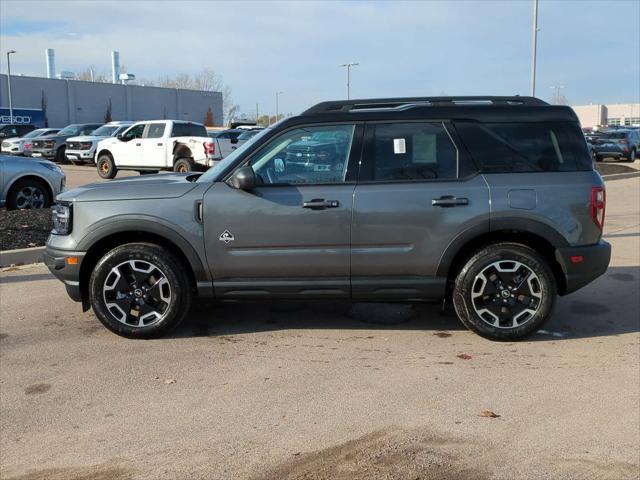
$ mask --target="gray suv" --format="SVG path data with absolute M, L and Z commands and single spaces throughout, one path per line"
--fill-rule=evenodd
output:
M 574 292 L 605 272 L 610 259 L 610 245 L 601 239 L 605 209 L 604 181 L 594 169 L 576 115 L 568 106 L 551 106 L 533 97 L 432 97 L 325 102 L 260 132 L 207 172 L 143 176 L 84 186 L 61 194 L 54 209 L 54 229 L 47 243 L 45 260 L 52 273 L 65 283 L 69 295 L 95 314 L 106 327 L 119 335 L 138 338 L 162 335 L 185 319 L 194 296 L 222 300 L 265 299 L 350 299 L 354 301 L 418 301 L 440 299 L 452 303 L 462 323 L 480 335 L 497 340 L 517 340 L 535 332 L 551 314 L 557 296 Z

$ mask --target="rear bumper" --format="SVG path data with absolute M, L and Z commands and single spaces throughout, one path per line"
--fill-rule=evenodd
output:
M 598 244 L 588 246 L 560 248 L 556 250 L 555 256 L 562 269 L 565 277 L 566 287 L 562 294 L 566 294 L 571 293 L 585 286 L 606 272 L 610 261 L 611 253 L 611 245 L 602 239 Z
M 44 262 L 54 276 L 64 283 L 65 287 L 70 298 L 75 301 L 85 303 L 86 299 L 83 299 L 82 292 L 80 286 L 80 270 L 83 259 L 86 253 L 84 252 L 78 252 L 59 250 L 47 246 L 43 255 Z M 66 257 L 77 257 L 77 264 L 69 264 Z

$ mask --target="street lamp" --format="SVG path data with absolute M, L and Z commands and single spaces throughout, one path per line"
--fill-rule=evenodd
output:
M 279 118 L 279 95 L 283 94 L 285 92 L 280 91 L 276 91 L 275 95 L 276 107 L 276 116 L 275 121 L 277 122 Z
M 357 66 L 360 64 L 356 62 L 349 62 L 351 63 L 347 63 L 339 65 L 340 68 L 345 67 L 346 67 L 347 75 L 347 100 L 351 99 L 350 98 L 350 68 L 353 66 Z
M 14 54 L 17 52 L 14 50 L 8 50 L 7 53 L 7 61 L 8 75 L 7 79 L 8 83 L 8 90 L 9 110 L 9 114 L 10 122 L 8 123 L 13 123 L 13 113 L 12 102 L 11 83 L 10 54 Z
M 535 95 L 536 67 L 537 55 L 537 34 L 539 30 L 537 25 L 538 23 L 538 0 L 533 0 L 533 15 L 532 38 L 532 58 L 531 81 L 531 96 L 534 97 Z

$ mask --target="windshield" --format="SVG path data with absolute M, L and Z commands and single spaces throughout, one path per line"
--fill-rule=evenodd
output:
M 80 128 L 79 126 L 75 125 L 69 125 L 61 130 L 59 133 L 61 135 L 75 135 L 79 132 Z
M 46 129 L 37 129 L 30 132 L 23 136 L 23 138 L 33 138 L 38 136 L 47 131 Z
M 102 136 L 107 137 L 111 136 L 115 133 L 118 128 L 118 126 L 107 126 L 105 125 L 95 130 L 92 134 L 92 135 L 97 136 Z
M 241 145 L 230 154 L 213 167 L 206 171 L 196 182 L 209 182 L 216 181 L 220 173 L 224 171 L 249 149 L 256 141 L 264 136 L 273 129 L 270 128 L 266 128 Z

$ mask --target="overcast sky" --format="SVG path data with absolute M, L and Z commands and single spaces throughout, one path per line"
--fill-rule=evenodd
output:
M 55 48 L 57 70 L 80 71 L 93 64 L 101 73 L 110 73 L 110 50 L 120 50 L 121 62 L 139 78 L 156 79 L 159 75 L 197 72 L 207 66 L 220 74 L 232 89 L 234 100 L 244 112 L 254 112 L 257 101 L 262 112 L 275 111 L 275 91 L 283 91 L 280 111 L 297 113 L 315 102 L 346 97 L 346 74 L 338 65 L 352 60 L 361 64 L 352 69 L 352 97 L 489 94 L 494 95 L 530 94 L 532 1 L 329 2 L 275 2 L 99 1 L 83 2 L 0 0 L 0 41 L 2 73 L 6 73 L 6 50 L 15 49 L 18 53 L 12 56 L 12 73 L 45 76 L 45 48 Z M 537 96 L 550 101 L 554 85 L 564 85 L 563 93 L 571 104 L 640 102 L 640 4 L 637 0 L 539 1 L 539 26 Z

